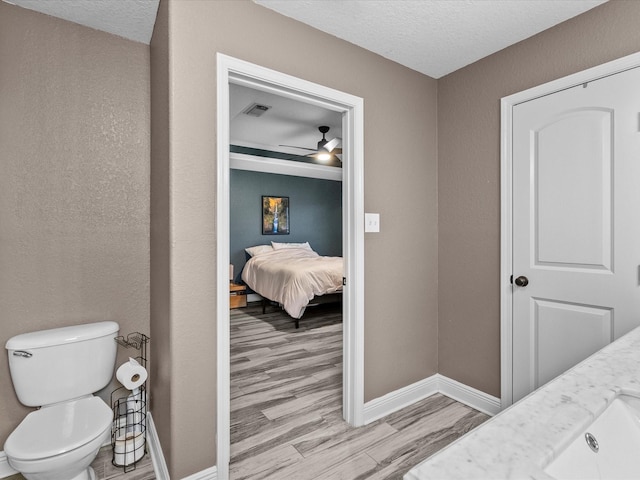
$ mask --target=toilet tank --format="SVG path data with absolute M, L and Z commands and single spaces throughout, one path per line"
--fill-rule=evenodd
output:
M 116 358 L 117 344 L 114 339 L 120 327 L 115 321 L 101 322 L 44 330 L 18 335 L 9 339 L 6 344 L 8 355 L 10 372 L 16 394 L 22 404 L 33 407 L 49 405 L 94 393 L 108 385 L 113 376 Z

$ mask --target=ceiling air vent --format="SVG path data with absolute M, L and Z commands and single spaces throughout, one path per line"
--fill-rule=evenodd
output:
M 271 107 L 265 105 L 254 103 L 244 110 L 243 113 L 250 116 L 259 117 L 261 116 L 268 111 Z

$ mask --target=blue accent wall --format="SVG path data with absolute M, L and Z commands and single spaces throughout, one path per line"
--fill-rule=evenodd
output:
M 244 249 L 251 246 L 267 244 L 271 242 L 309 242 L 312 248 L 322 256 L 342 256 L 342 182 L 335 181 L 230 169 L 230 259 L 234 267 L 234 274 L 236 281 L 240 281 L 241 271 L 248 257 Z M 262 235 L 262 195 L 289 197 L 289 211 L 290 235 Z

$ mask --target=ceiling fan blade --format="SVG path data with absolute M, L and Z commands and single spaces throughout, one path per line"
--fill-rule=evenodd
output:
M 285 147 L 301 149 L 315 152 L 317 151 L 316 149 L 303 147 L 291 145 L 285 145 L 281 144 L 278 146 L 283 147 Z
M 325 149 L 330 152 L 331 152 L 341 143 L 341 139 L 336 137 L 326 143 L 323 147 Z

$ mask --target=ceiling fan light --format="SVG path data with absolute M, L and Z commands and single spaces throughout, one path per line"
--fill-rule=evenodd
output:
M 317 160 L 322 161 L 329 161 L 331 158 L 331 154 L 325 150 L 326 151 L 319 151 L 316 156 Z

